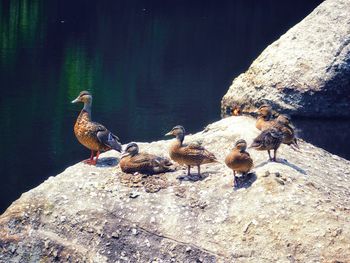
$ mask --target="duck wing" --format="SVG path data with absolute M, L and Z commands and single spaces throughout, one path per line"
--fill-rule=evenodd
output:
M 108 147 L 115 150 L 119 152 L 121 152 L 122 148 L 118 137 L 112 133 L 102 125 L 97 123 L 93 123 L 95 124 L 96 134 L 97 137 L 100 142 Z
M 170 166 L 173 164 L 166 158 L 161 157 L 151 154 L 145 153 L 141 153 L 132 157 L 132 161 L 133 165 L 139 167 L 140 171 L 140 172 L 152 174 L 156 173 L 160 173 L 172 170 L 171 169 Z
M 264 148 L 268 149 L 268 148 L 272 149 L 279 146 L 279 145 L 282 141 L 283 135 L 278 129 L 268 129 L 263 131 L 254 139 L 254 140 L 251 146 L 251 147 L 258 148 Z
M 152 162 L 152 160 L 156 158 L 156 156 L 151 154 L 144 153 L 140 153 L 132 157 L 132 162 L 136 164 L 148 163 Z
M 191 144 L 187 144 L 183 145 L 183 149 L 189 154 L 193 153 L 194 154 L 202 154 L 206 151 L 207 151 L 204 147 L 199 144 L 195 143 L 189 143 Z
M 207 150 L 202 146 L 198 144 L 192 143 L 191 144 L 185 145 L 182 148 L 186 155 L 195 157 L 198 156 L 202 156 L 205 158 L 207 158 L 213 161 L 217 160 L 216 159 L 215 155 Z
M 172 166 L 173 164 L 169 159 L 162 157 L 156 157 L 154 160 L 155 162 L 161 166 Z
M 243 160 L 247 160 L 251 159 L 250 154 L 247 152 L 242 152 L 239 156 L 240 159 Z
M 140 164 L 144 163 L 151 164 L 154 166 L 158 165 L 165 166 L 171 166 L 172 164 L 172 163 L 169 159 L 151 154 L 145 153 L 140 153 L 132 157 L 132 162 L 136 164 Z

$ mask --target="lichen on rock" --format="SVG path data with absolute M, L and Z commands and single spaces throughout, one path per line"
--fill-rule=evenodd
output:
M 240 107 L 244 110 L 250 111 L 261 105 L 263 101 L 270 103 L 276 109 L 296 116 L 319 117 L 350 117 L 350 91 L 350 26 L 350 4 L 348 0 L 326 0 L 309 15 L 264 50 L 261 54 L 252 64 L 247 71 L 236 78 L 223 98 L 221 103 L 223 116 L 230 114 L 235 107 Z

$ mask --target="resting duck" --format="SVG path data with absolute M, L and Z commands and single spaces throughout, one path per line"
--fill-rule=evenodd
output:
M 71 102 L 76 103 L 81 102 L 85 104 L 79 115 L 74 126 L 74 132 L 79 142 L 86 147 L 91 150 L 91 157 L 83 162 L 88 163 L 86 164 L 96 165 L 99 155 L 101 151 L 107 151 L 111 149 L 121 152 L 122 147 L 117 136 L 113 134 L 102 125 L 98 123 L 91 121 L 91 112 L 92 98 L 91 94 L 87 91 L 82 91 L 76 99 Z M 94 160 L 95 153 L 96 151 L 96 157 Z
M 258 117 L 256 123 L 256 128 L 260 130 L 263 130 L 268 128 L 273 124 L 272 121 L 272 110 L 271 106 L 267 104 L 264 104 L 260 106 L 257 111 L 258 113 Z
M 273 127 L 265 130 L 260 133 L 253 141 L 253 142 L 249 148 L 253 148 L 260 151 L 267 150 L 269 155 L 269 160 L 272 161 L 276 161 L 276 154 L 277 150 L 282 142 L 283 138 L 283 134 L 280 130 Z M 274 150 L 274 156 L 272 159 L 271 157 L 270 150 Z
M 167 158 L 159 157 L 158 156 L 146 153 L 139 153 L 139 146 L 135 143 L 129 143 L 126 147 L 121 156 L 120 165 L 122 171 L 126 173 L 134 173 L 138 172 L 142 174 L 146 174 L 150 175 L 154 174 L 163 173 L 171 170 L 172 163 Z
M 198 175 L 201 176 L 200 171 L 200 165 L 209 163 L 218 162 L 215 156 L 203 147 L 197 144 L 191 144 L 187 145 L 183 144 L 184 139 L 185 135 L 185 129 L 181 126 L 175 126 L 172 130 L 164 135 L 166 136 L 171 135 L 176 136 L 176 140 L 172 144 L 169 151 L 170 158 L 181 165 L 184 164 L 188 166 L 188 175 L 190 175 L 191 166 L 198 166 Z
M 235 188 L 238 184 L 236 174 L 236 172 L 242 174 L 242 176 L 247 174 L 253 166 L 253 161 L 248 152 L 246 151 L 247 145 L 246 141 L 241 139 L 236 142 L 232 151 L 226 156 L 225 161 L 226 165 L 233 170 L 234 180 L 234 186 Z
M 291 123 L 290 117 L 286 115 L 281 115 L 283 114 L 279 115 L 275 121 L 274 127 L 278 128 L 283 134 L 283 138 L 282 143 L 298 148 L 299 148 L 298 144 L 297 143 L 297 138 L 296 140 L 294 129 Z

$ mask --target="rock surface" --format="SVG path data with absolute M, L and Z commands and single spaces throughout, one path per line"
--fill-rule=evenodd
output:
M 24 194 L 8 208 L 0 218 L 0 262 L 350 262 L 350 162 L 300 140 L 300 152 L 296 152 L 286 145 L 282 145 L 278 152 L 279 163 L 267 162 L 267 152 L 250 151 L 255 163 L 254 173 L 236 191 L 232 187 L 232 172 L 222 163 L 202 166 L 204 179 L 199 180 L 194 169 L 192 177 L 185 176 L 186 170 L 181 167 L 170 173 L 144 178 L 138 175 L 124 175 L 117 165 L 119 154 L 113 151 L 104 154 L 98 166 L 94 167 L 79 163 L 67 169 L 62 173 L 47 180 L 36 188 Z M 245 138 L 249 144 L 258 133 L 254 125 L 255 121 L 248 117 L 230 117 L 209 125 L 204 131 L 186 137 L 185 141 L 199 141 L 222 161 L 238 138 Z M 166 156 L 169 140 L 140 144 L 141 150 Z
M 247 110 L 253 109 L 261 105 L 262 100 L 268 101 L 277 109 L 296 116 L 327 117 L 337 116 L 342 117 L 350 117 L 350 0 L 326 0 L 308 16 L 264 50 L 260 56 L 255 60 L 247 71 L 234 79 L 232 84 L 222 100 L 222 115 L 230 114 L 232 107 L 239 106 L 243 107 Z

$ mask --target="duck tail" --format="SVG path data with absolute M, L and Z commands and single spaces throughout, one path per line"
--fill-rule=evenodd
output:
M 97 137 L 99 141 L 108 147 L 115 150 L 121 153 L 122 147 L 119 141 L 119 138 L 115 135 L 103 127 L 105 129 L 97 132 Z
M 293 144 L 296 148 L 300 149 L 298 143 L 297 144 L 297 140 L 295 137 L 292 142 L 292 146 Z
M 210 162 L 215 163 L 220 163 L 214 154 L 210 152 L 207 152 L 207 156 L 210 161 Z
M 210 160 L 211 163 L 223 163 L 221 162 L 217 159 L 217 158 L 213 153 L 209 153 L 209 156 L 208 156 Z
M 214 161 L 212 162 L 216 163 L 223 164 L 222 161 L 217 160 L 219 159 L 214 159 Z
M 297 142 L 297 140 L 298 139 L 294 138 L 290 145 L 290 146 L 293 150 L 298 151 L 300 152 L 300 148 Z
M 119 152 L 123 151 L 122 150 L 122 146 L 118 141 L 114 141 L 109 144 L 111 147 L 113 149 Z
M 157 164 L 157 165 L 158 166 L 154 167 L 154 171 L 158 173 L 170 171 L 173 171 L 172 167 L 173 163 L 169 160 L 166 158 L 159 157 L 154 160 Z
M 119 152 L 123 151 L 122 150 L 122 146 L 118 139 L 119 139 L 118 137 L 111 133 L 109 133 L 107 144 L 113 149 Z
M 173 165 L 173 164 L 169 159 L 162 157 L 158 157 L 153 160 L 160 166 L 166 168 L 164 167 L 169 167 Z
M 260 145 L 260 143 L 255 141 L 251 142 L 253 143 L 248 147 L 248 149 L 255 148 L 259 147 Z

